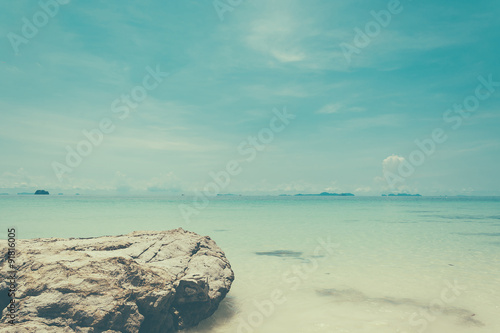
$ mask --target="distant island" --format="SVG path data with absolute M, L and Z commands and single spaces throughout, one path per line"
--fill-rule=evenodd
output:
M 36 190 L 36 192 L 35 193 L 29 192 L 22 192 L 16 194 L 18 195 L 49 195 L 49 192 L 45 190 Z
M 418 194 L 414 194 L 402 193 L 394 194 L 393 193 L 386 195 L 387 194 L 382 194 L 382 196 L 392 196 L 390 197 L 395 196 L 415 196 L 419 197 L 422 195 Z
M 297 194 L 294 196 L 355 196 L 354 194 L 350 193 L 333 193 L 323 192 L 319 194 Z
M 38 195 L 49 195 L 49 192 L 45 190 L 38 190 L 33 194 Z

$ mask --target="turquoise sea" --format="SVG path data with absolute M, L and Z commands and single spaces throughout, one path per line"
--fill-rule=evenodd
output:
M 188 221 L 181 216 L 179 205 L 192 203 L 192 197 L 17 196 L 0 197 L 1 220 L 5 235 L 8 227 L 16 227 L 18 238 L 59 237 L 84 237 L 123 234 L 138 230 L 166 230 L 180 227 L 212 238 L 222 248 L 232 265 L 236 278 L 230 293 L 214 315 L 189 332 L 351 332 L 390 333 L 417 332 L 440 333 L 500 333 L 500 197 L 256 197 L 232 196 L 211 198 L 208 205 Z

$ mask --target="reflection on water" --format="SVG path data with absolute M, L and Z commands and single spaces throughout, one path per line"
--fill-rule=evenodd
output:
M 416 300 L 407 298 L 395 298 L 389 297 L 375 298 L 366 296 L 365 294 L 358 290 L 350 289 L 318 289 L 316 291 L 318 295 L 331 297 L 336 302 L 351 302 L 358 303 L 365 302 L 379 304 L 386 304 L 396 306 L 403 306 L 415 308 L 414 311 L 424 310 L 430 313 L 438 312 L 445 315 L 457 317 L 460 323 L 479 327 L 484 326 L 484 323 L 476 319 L 476 314 L 469 310 L 461 308 L 451 307 L 440 307 L 437 312 L 429 304 L 432 302 L 420 302 Z
M 286 257 L 295 257 L 293 258 L 300 257 L 302 254 L 302 252 L 298 252 L 286 250 L 275 250 L 277 251 L 263 252 L 255 252 L 255 254 L 260 255 L 267 256 Z
M 212 316 L 207 319 L 203 321 L 195 328 L 184 330 L 184 332 L 195 332 L 200 333 L 211 332 L 215 332 L 221 327 L 227 325 L 230 321 L 235 319 L 240 312 L 237 301 L 234 296 L 227 295 L 223 301 L 219 304 L 219 308 L 217 310 Z

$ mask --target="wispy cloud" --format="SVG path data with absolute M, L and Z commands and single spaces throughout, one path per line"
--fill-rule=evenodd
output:
M 316 113 L 321 114 L 329 114 L 341 112 L 361 112 L 366 110 L 365 108 L 361 107 L 347 107 L 344 105 L 340 103 L 331 103 L 333 104 L 328 104 L 319 109 Z
M 325 126 L 333 129 L 339 131 L 359 131 L 372 128 L 398 128 L 403 124 L 405 120 L 405 116 L 398 114 L 380 114 L 382 115 L 370 116 L 362 116 L 352 117 L 346 120 L 338 120 L 332 125 Z

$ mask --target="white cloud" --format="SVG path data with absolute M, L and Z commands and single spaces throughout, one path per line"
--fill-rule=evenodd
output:
M 366 187 L 362 187 L 356 188 L 354 192 L 357 193 L 366 194 L 372 192 L 372 188 L 369 186 L 364 186 Z
M 24 188 L 29 187 L 36 186 L 32 178 L 27 175 L 23 168 L 19 168 L 16 172 L 4 172 L 0 177 L 0 188 Z
M 328 192 L 332 193 L 337 192 L 342 192 L 341 188 L 337 185 L 337 181 L 333 181 L 332 183 L 331 181 L 331 185 L 325 188 L 324 188 L 323 192 Z
M 365 111 L 365 108 L 361 107 L 345 107 L 343 104 L 339 103 L 332 103 L 324 106 L 315 113 L 322 114 L 329 114 L 341 112 L 360 112 Z
M 133 188 L 130 184 L 130 180 L 127 176 L 127 175 L 119 171 L 118 170 L 115 174 L 115 178 L 114 180 L 117 192 L 128 192 Z
M 405 160 L 405 158 L 401 156 L 394 154 L 390 156 L 389 156 L 383 160 L 382 164 L 383 174 L 385 174 L 389 172 L 394 174 L 398 174 L 398 169 L 400 166 Z
M 359 131 L 370 128 L 381 127 L 400 127 L 404 122 L 406 116 L 399 114 L 381 114 L 372 117 L 362 116 L 356 116 L 346 120 L 342 121 L 337 121 L 332 125 L 325 125 L 324 128 L 330 131 Z
M 342 105 L 338 103 L 332 103 L 334 104 L 330 104 L 326 105 L 317 111 L 316 113 L 325 114 L 330 114 L 339 112 L 340 109 L 341 111 Z
M 309 193 L 314 191 L 315 187 L 315 186 L 309 183 L 302 181 L 297 181 L 295 182 L 285 183 L 277 185 L 274 189 L 275 192 L 282 192 L 287 194 L 304 193 Z
M 388 179 L 391 175 L 399 175 L 399 167 L 407 160 L 403 157 L 395 154 L 389 156 L 382 161 L 382 176 L 375 177 L 374 181 L 377 187 L 383 192 L 404 192 L 408 193 L 413 192 L 406 183 L 405 178 L 401 177 L 397 178 L 404 180 L 401 182 L 397 182 L 391 185 L 389 184 Z
M 163 192 L 178 193 L 182 191 L 181 180 L 172 172 L 165 174 L 161 174 L 157 177 L 152 178 L 147 184 L 147 190 L 150 192 Z
M 297 22 L 288 14 L 281 13 L 281 15 L 276 15 L 263 19 L 256 20 L 252 23 L 246 39 L 246 44 L 255 50 L 267 55 L 271 55 L 274 59 L 284 63 L 301 61 L 305 58 L 304 54 L 298 47 L 294 40 L 297 38 L 294 32 L 297 28 Z
M 116 136 L 110 140 L 109 146 L 113 148 L 127 149 L 146 150 L 171 151 L 190 152 L 202 152 L 216 150 L 216 147 L 199 143 L 191 143 L 184 141 L 169 141 L 159 138 L 141 138 L 122 136 Z
M 332 31 L 325 31 L 315 15 L 310 12 L 311 7 L 301 1 L 289 0 L 281 2 L 263 2 L 258 6 L 261 8 L 259 18 L 252 21 L 244 28 L 243 40 L 248 47 L 263 55 L 268 57 L 266 66 L 275 67 L 282 65 L 292 66 L 304 70 L 323 70 L 327 69 L 339 71 L 348 71 L 348 66 L 341 51 L 333 40 L 347 38 L 347 34 L 339 29 Z

